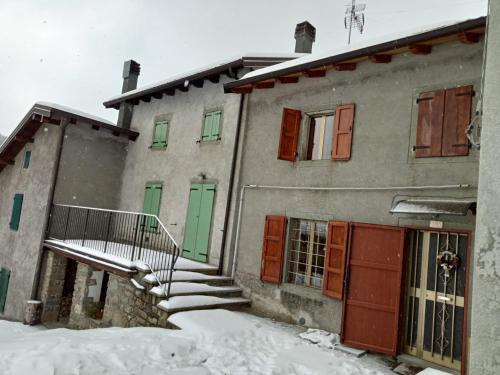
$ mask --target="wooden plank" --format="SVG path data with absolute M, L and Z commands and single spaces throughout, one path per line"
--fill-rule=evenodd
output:
M 282 76 L 284 77 L 280 77 L 279 76 L 278 81 L 283 84 L 297 83 L 299 80 L 299 76 Z
M 303 72 L 304 76 L 311 78 L 315 78 L 324 77 L 326 74 L 326 69 L 317 69 L 315 70 L 308 70 Z
M 340 64 L 335 64 L 333 65 L 333 69 L 337 71 L 353 71 L 356 69 L 357 65 L 356 63 L 338 63 Z
M 264 81 L 256 84 L 255 87 L 257 89 L 265 89 L 274 88 L 275 84 L 275 82 L 273 81 Z
M 481 35 L 482 34 L 470 32 L 465 32 L 458 35 L 458 39 L 463 43 L 468 44 L 474 44 L 479 42 Z
M 246 85 L 248 86 L 243 86 L 232 89 L 233 94 L 234 93 L 245 94 L 250 93 L 253 91 L 253 87 L 250 85 Z

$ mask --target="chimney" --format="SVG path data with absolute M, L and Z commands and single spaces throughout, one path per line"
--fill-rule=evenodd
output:
M 140 64 L 133 60 L 129 60 L 124 62 L 123 73 L 122 78 L 123 76 L 122 94 L 137 88 L 137 84 L 140 71 Z M 130 128 L 133 110 L 133 106 L 131 103 L 123 102 L 120 105 L 117 125 L 123 128 L 128 129 Z
M 298 53 L 312 53 L 312 46 L 315 40 L 316 28 L 309 23 L 308 21 L 304 21 L 304 22 L 297 24 L 295 31 L 295 41 L 296 39 L 295 52 Z

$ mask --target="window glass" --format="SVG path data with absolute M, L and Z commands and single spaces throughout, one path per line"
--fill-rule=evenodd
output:
M 293 219 L 291 222 L 291 240 L 289 252 L 287 281 L 291 283 L 320 289 L 322 288 L 326 245 L 326 239 L 327 223 L 304 220 Z
M 306 160 L 314 160 L 331 159 L 332 155 L 332 144 L 334 121 L 334 115 L 324 115 L 322 116 L 317 116 L 311 117 L 308 138 L 308 146 Z

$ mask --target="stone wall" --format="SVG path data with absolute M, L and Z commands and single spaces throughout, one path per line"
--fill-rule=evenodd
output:
M 60 309 L 60 304 L 64 286 L 67 262 L 66 258 L 55 254 L 50 251 L 46 251 L 44 257 L 42 269 L 42 277 L 40 286 L 39 297 L 43 304 L 42 321 L 45 322 L 53 322 L 57 321 Z

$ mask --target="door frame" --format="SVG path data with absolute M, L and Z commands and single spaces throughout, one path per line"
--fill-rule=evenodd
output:
M 467 343 L 469 322 L 468 324 L 469 298 L 470 269 L 471 261 L 471 249 L 473 230 L 463 229 L 454 229 L 453 227 L 447 228 L 433 228 L 431 227 L 406 225 L 404 227 L 408 230 L 417 230 L 433 232 L 452 232 L 467 235 L 467 247 L 466 254 L 467 252 L 466 272 L 464 298 L 464 316 L 462 340 L 462 357 L 460 374 L 465 375 L 468 363 L 468 347 Z M 406 286 L 402 297 L 406 299 Z M 405 266 L 405 277 L 408 270 Z M 404 345 L 402 341 L 400 345 Z M 405 261 L 407 265 L 407 258 Z

